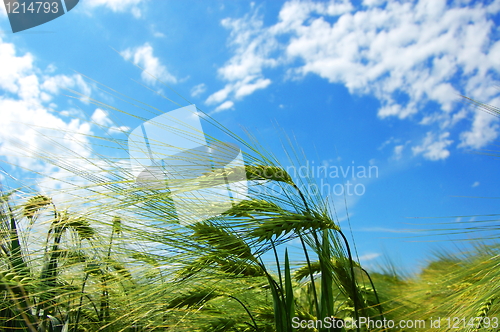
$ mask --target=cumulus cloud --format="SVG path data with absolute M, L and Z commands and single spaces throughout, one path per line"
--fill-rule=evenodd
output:
M 488 103 L 498 100 L 498 91 L 493 88 L 499 77 L 500 42 L 492 15 L 500 13 L 500 0 L 495 0 L 488 3 L 438 0 L 418 0 L 406 1 L 364 0 L 357 9 L 350 0 L 324 2 L 306 1 L 289 1 L 283 5 L 274 24 L 265 26 L 257 10 L 239 19 L 224 19 L 221 24 L 231 31 L 229 40 L 234 54 L 219 70 L 219 75 L 227 84 L 207 98 L 206 104 L 221 104 L 229 100 L 236 101 L 272 84 L 265 76 L 265 68 L 284 67 L 288 76 L 297 79 L 311 74 L 320 76 L 329 82 L 345 85 L 352 94 L 374 95 L 381 103 L 377 113 L 380 119 L 391 117 L 416 121 L 424 125 L 438 125 L 439 129 L 424 138 L 425 148 L 417 145 L 415 151 L 432 160 L 442 159 L 449 155 L 448 142 L 439 132 L 447 132 L 461 120 L 471 118 L 473 124 L 456 138 L 462 148 L 477 148 L 487 144 L 497 137 L 497 120 L 493 117 L 463 108 L 460 104 L 460 93 Z
M 221 103 L 228 97 L 230 92 L 233 90 L 232 85 L 227 85 L 224 88 L 214 93 L 207 98 L 206 103 L 210 105 L 211 104 Z
M 17 93 L 21 87 L 19 80 L 29 76 L 33 68 L 33 56 L 29 53 L 27 53 L 22 56 L 16 56 L 15 46 L 13 44 L 9 43 L 0 42 L 0 88 L 12 93 Z
M 363 0 L 363 5 L 366 6 L 370 7 L 373 6 L 379 6 L 385 3 L 388 0 Z
M 41 104 L 21 99 L 1 98 L 0 103 L 0 109 L 2 109 L 2 120 L 0 124 L 0 155 L 5 156 L 9 162 L 27 169 L 39 171 L 45 169 L 46 165 L 36 158 L 41 151 L 50 151 L 56 154 L 63 155 L 70 151 L 87 158 L 90 154 L 88 139 L 85 137 L 92 133 L 90 124 L 77 119 L 66 122 L 50 111 Z
M 214 111 L 214 113 L 229 109 L 230 109 L 234 106 L 234 102 L 230 101 L 225 101 L 225 102 L 218 106 Z
M 64 120 L 52 107 L 57 107 L 54 103 L 48 104 L 59 90 L 63 88 L 72 88 L 77 92 L 89 96 L 91 95 L 91 88 L 83 80 L 80 75 L 67 76 L 63 75 L 49 76 L 43 75 L 41 70 L 34 65 L 34 56 L 28 52 L 20 55 L 13 44 L 0 40 L 0 90 L 3 94 L 0 98 L 0 108 L 2 112 L 2 120 L 0 124 L 0 155 L 4 156 L 8 162 L 29 169 L 40 171 L 46 166 L 39 160 L 34 159 L 40 151 L 50 151 L 57 152 L 71 151 L 85 157 L 89 155 L 90 151 L 87 136 L 92 133 L 91 125 L 83 120 L 79 119 Z
M 394 152 L 393 157 L 396 159 L 401 159 L 403 150 L 404 149 L 404 145 L 398 145 L 394 147 Z
M 112 126 L 108 129 L 107 133 L 111 135 L 116 134 L 122 134 L 127 132 L 130 131 L 131 128 L 127 126 Z
M 1 171 L 14 178 L 20 173 L 21 177 L 26 179 L 26 170 L 35 172 L 33 188 L 51 196 L 61 210 L 67 207 L 67 203 L 76 201 L 83 202 L 82 197 L 87 197 L 105 189 L 97 181 L 109 182 L 106 176 L 112 172 L 106 170 L 114 169 L 113 175 L 120 170 L 116 165 L 115 159 L 110 159 L 107 164 L 97 158 L 89 137 L 94 136 L 99 125 L 111 135 L 129 131 L 128 127 L 114 125 L 105 111 L 99 108 L 95 110 L 87 122 L 84 112 L 75 108 L 64 109 L 58 105 L 57 95 L 63 88 L 69 88 L 81 95 L 92 96 L 92 86 L 87 84 L 79 74 L 73 75 L 54 74 L 54 67 L 44 70 L 36 66 L 34 54 L 19 52 L 13 44 L 0 40 L 0 155 Z M 95 183 L 88 191 L 89 178 Z M 0 180 L 4 175 L 0 173 Z
M 220 104 L 217 108 L 218 110 L 227 109 L 228 107 L 220 107 L 224 104 L 229 105 L 227 98 L 237 100 L 249 95 L 260 89 L 266 88 L 271 82 L 271 80 L 263 77 L 263 69 L 267 67 L 273 67 L 277 65 L 278 61 L 268 56 L 278 45 L 273 31 L 265 27 L 255 11 L 252 15 L 248 15 L 240 19 L 226 19 L 222 20 L 222 25 L 231 30 L 229 46 L 232 48 L 235 54 L 223 67 L 219 68 L 218 73 L 222 79 L 228 82 L 223 88 L 209 96 L 206 100 L 207 105 Z
M 111 124 L 112 122 L 110 118 L 108 116 L 107 112 L 106 112 L 99 108 L 97 108 L 94 112 L 92 116 L 91 115 L 91 120 L 101 126 L 106 126 Z
M 82 100 L 86 100 L 91 94 L 91 87 L 83 80 L 82 76 L 78 74 L 76 74 L 69 76 L 65 75 L 45 76 L 41 88 L 47 92 L 53 95 L 57 94 L 62 89 L 68 89 L 77 90 L 82 96 Z M 49 100 L 53 97 L 47 95 L 46 99 Z M 35 96 L 35 93 L 30 95 Z
M 454 142 L 448 139 L 451 133 L 445 132 L 438 136 L 431 132 L 427 132 L 426 136 L 423 141 L 421 145 L 412 148 L 414 155 L 422 154 L 426 159 L 437 161 L 435 160 L 446 159 L 450 154 L 448 147 Z
M 206 91 L 206 85 L 203 83 L 202 83 L 195 86 L 191 89 L 191 93 L 190 93 L 192 97 L 196 97 L 202 94 Z
M 153 48 L 148 42 L 143 45 L 135 48 L 129 48 L 121 52 L 123 58 L 131 61 L 136 65 L 142 68 L 143 70 L 141 77 L 143 81 L 149 84 L 155 84 L 157 79 L 165 82 L 176 83 L 177 79 L 173 76 L 161 62 L 159 58 L 153 55 Z
M 106 127 L 103 129 L 107 128 L 107 131 L 106 131 L 108 135 L 121 134 L 129 131 L 131 127 L 125 126 L 116 126 L 109 116 L 108 112 L 105 111 L 97 107 L 91 117 L 91 119 L 93 122 L 101 127 Z
M 498 124 L 495 118 L 490 115 L 489 114 L 479 110 L 477 110 L 473 121 L 471 130 L 462 133 L 461 136 L 462 141 L 459 146 L 462 147 L 480 148 L 484 146 L 488 143 L 494 140 L 498 135 Z
M 419 113 L 430 100 L 440 105 L 441 122 L 450 121 L 459 92 L 471 95 L 481 94 L 477 88 L 454 86 L 450 82 L 454 75 L 461 74 L 464 80 L 470 77 L 488 77 L 489 71 L 496 69 L 489 56 L 497 50 L 489 47 L 493 23 L 488 17 L 488 8 L 480 4 L 468 7 L 458 6 L 447 7 L 444 0 L 422 0 L 410 2 L 388 2 L 383 10 L 377 7 L 341 15 L 336 23 L 330 24 L 322 17 L 313 19 L 307 26 L 304 19 L 291 31 L 294 36 L 287 46 L 287 56 L 303 59 L 304 65 L 295 69 L 296 74 L 304 75 L 310 73 L 316 74 L 333 83 L 343 83 L 352 93 L 373 94 L 380 100 L 382 105 L 378 112 L 380 118 L 393 116 L 403 119 Z M 463 146 L 478 147 L 477 140 L 466 140 L 469 136 L 481 135 L 478 127 L 485 128 L 487 124 L 481 123 L 462 139 Z M 494 137 L 488 134 L 480 144 L 486 143 Z M 397 96 L 403 94 L 408 100 L 402 103 Z M 290 25 L 286 21 L 278 24 Z M 479 121 L 476 113 L 474 122 Z
M 26 169 L 49 174 L 58 171 L 56 167 L 43 162 L 44 153 L 50 153 L 62 157 L 69 157 L 87 158 L 91 157 L 93 152 L 89 137 L 97 125 L 114 128 L 112 122 L 104 111 L 97 108 L 91 117 L 90 121 L 86 121 L 83 113 L 75 109 L 61 109 L 55 102 L 58 93 L 63 89 L 72 89 L 76 93 L 88 97 L 92 96 L 92 86 L 86 83 L 79 74 L 67 75 L 62 74 L 46 75 L 54 70 L 42 70 L 35 65 L 35 58 L 29 51 L 21 55 L 13 44 L 0 39 L 0 107 L 2 118 L 0 122 L 0 157 L 9 163 Z M 115 127 L 122 130 L 127 128 Z
M 381 256 L 381 254 L 379 253 L 368 253 L 359 257 L 359 260 L 362 261 L 370 261 L 375 259 Z

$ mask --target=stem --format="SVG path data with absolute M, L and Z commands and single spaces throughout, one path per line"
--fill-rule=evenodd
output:
M 235 300 L 240 304 L 242 305 L 242 306 L 245 310 L 251 319 L 253 323 L 253 328 L 254 326 L 255 331 L 258 331 L 258 327 L 254 318 L 251 313 L 248 309 L 244 304 L 244 303 L 235 297 L 230 295 L 224 295 Z
M 100 320 L 106 323 L 107 322 L 109 321 L 109 297 L 108 288 L 106 280 L 106 275 L 102 275 L 101 277 L 101 281 L 103 289 L 102 292 L 101 296 L 100 313 Z
M 299 231 L 298 233 L 301 243 L 306 259 L 309 271 L 310 278 L 312 287 L 316 310 L 316 316 L 319 318 L 320 313 L 319 308 L 319 304 L 315 285 L 314 278 L 312 272 L 311 265 L 308 253 L 301 233 Z M 302 192 L 298 186 L 294 183 L 291 185 L 296 189 L 299 194 L 300 197 L 303 202 L 307 212 L 310 213 L 310 210 L 307 202 Z M 317 238 L 315 237 L 316 242 L 317 242 Z
M 9 256 L 7 249 L 2 245 L 2 249 L 6 254 L 14 270 L 21 275 L 25 276 L 29 276 L 30 271 L 28 266 L 24 259 L 16 223 L 12 209 L 8 203 L 7 203 L 11 225 L 10 226 L 10 245 L 11 251 Z M 19 303 L 24 317 L 24 312 L 28 312 L 30 307 L 29 302 L 29 298 L 25 291 L 23 287 L 13 287 L 12 291 L 22 300 Z
M 373 289 L 376 300 L 378 304 L 378 308 L 380 313 L 381 318 L 384 319 L 383 310 L 382 306 L 380 301 L 374 284 L 372 280 L 372 279 L 369 274 L 365 269 L 361 268 L 364 273 L 366 274 L 369 279 L 371 285 Z
M 37 330 L 33 325 L 31 321 L 30 317 L 34 317 L 32 315 L 28 316 L 27 313 L 27 309 L 24 309 L 24 303 L 22 306 L 19 302 L 13 289 L 7 283 L 6 287 L 11 296 L 12 299 L 18 309 L 19 310 L 23 320 L 27 327 L 31 332 L 37 332 Z M 36 320 L 37 325 L 39 325 L 39 322 L 36 316 L 34 318 Z M 23 296 L 23 303 L 27 300 Z
M 306 249 L 305 243 L 302 236 L 300 232 L 298 232 L 299 236 L 305 255 L 309 271 L 309 274 L 315 303 L 316 311 L 316 315 L 318 318 L 320 313 L 319 309 L 319 306 L 317 294 L 313 275 L 309 256 L 307 252 L 307 247 Z
M 11 226 L 10 224 L 11 239 L 10 237 L 11 256 L 10 254 L 11 260 L 11 264 L 15 271 L 26 276 L 28 275 L 29 270 L 27 265 L 23 258 L 22 253 L 21 245 L 19 240 L 19 236 L 16 223 L 13 212 L 9 204 L 8 207 Z
M 281 288 L 268 272 L 260 257 L 260 263 L 258 263 L 266 275 L 271 291 L 273 297 L 274 311 L 274 317 L 277 331 L 283 331 L 283 324 L 280 305 L 283 301 L 284 295 Z M 278 319 L 278 311 L 279 313 L 279 319 Z
M 110 242 L 109 244 L 107 256 L 108 260 L 109 260 L 111 255 L 111 251 L 113 240 L 114 230 L 113 230 L 110 237 Z
M 338 233 L 339 232 L 343 239 L 345 243 L 348 254 L 352 279 L 352 285 L 351 285 L 353 293 L 353 299 L 355 314 L 356 321 L 359 321 L 359 312 L 358 314 L 359 307 L 356 289 L 357 289 L 356 284 L 352 256 L 348 241 L 343 233 L 339 229 Z M 298 192 L 303 202 L 307 212 L 310 213 L 310 211 L 306 200 L 300 189 L 296 184 L 291 184 Z M 318 315 L 319 313 L 315 288 L 313 283 L 313 289 L 314 291 Z M 307 257 L 307 252 L 301 236 L 301 240 L 305 253 L 306 251 L 306 259 Z M 313 235 L 317 245 L 318 245 L 318 241 L 319 242 L 315 233 Z M 355 330 L 360 331 L 359 326 Z M 311 275 L 311 279 L 313 282 L 312 273 Z M 309 260 L 308 262 L 309 269 L 310 269 Z
M 344 234 L 339 230 L 338 232 L 344 240 L 348 254 L 349 258 L 352 281 L 353 300 L 355 312 L 355 315 L 356 321 L 359 321 L 359 312 L 358 314 L 359 307 L 356 288 L 357 289 L 354 272 L 352 256 L 350 248 L 347 240 Z M 357 327 L 357 331 L 359 331 L 359 327 Z
M 279 259 L 274 243 L 271 238 L 271 241 L 270 239 L 273 248 L 273 252 L 274 252 L 276 262 L 278 271 L 278 275 L 279 279 L 280 287 L 283 288 L 281 272 L 279 261 Z
M 79 323 L 80 315 L 83 303 L 84 291 L 84 287 L 85 289 L 86 282 L 89 276 L 89 273 L 86 273 L 82 286 L 82 290 L 81 291 L 82 293 L 80 297 L 80 302 L 75 321 L 75 325 L 73 331 L 76 332 L 77 332 L 77 328 Z

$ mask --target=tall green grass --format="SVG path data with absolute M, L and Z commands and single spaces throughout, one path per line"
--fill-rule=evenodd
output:
M 0 305 L 0 328 L 7 331 L 283 331 L 367 331 L 365 326 L 350 329 L 320 326 L 310 322 L 323 321 L 348 322 L 368 318 L 375 322 L 410 319 L 428 322 L 423 331 L 431 330 L 429 323 L 439 317 L 457 317 L 474 320 L 465 330 L 484 331 L 493 328 L 487 318 L 498 316 L 498 246 L 481 245 L 466 255 L 443 255 L 434 259 L 418 276 L 408 277 L 398 274 L 397 267 L 376 273 L 365 270 L 353 253 L 353 243 L 348 241 L 327 198 L 310 189 L 315 180 L 311 177 L 294 178 L 279 161 L 253 138 L 242 139 L 205 114 L 202 119 L 212 127 L 209 143 L 223 148 L 227 141 L 236 142 L 244 152 L 245 166 L 208 172 L 194 181 L 170 181 L 171 190 L 185 191 L 211 187 L 222 174 L 229 181 L 238 181 L 243 174 L 250 184 L 247 196 L 229 209 L 203 221 L 192 223 L 177 219 L 170 197 L 171 193 L 162 186 L 138 185 L 123 161 L 108 157 L 88 159 L 67 151 L 72 157 L 52 155 L 47 151 L 37 151 L 39 158 L 79 178 L 71 190 L 65 189 L 66 207 L 61 209 L 51 196 L 35 194 L 28 198 L 21 191 L 3 192 L 0 213 L 1 221 L 0 292 L 4 300 Z M 92 137 L 117 151 L 127 152 L 126 142 L 109 137 Z M 136 116 L 90 98 L 92 104 L 124 116 Z M 113 96 L 122 98 L 131 105 L 154 112 L 158 110 L 108 90 Z M 294 149 L 289 151 L 290 163 L 303 160 Z M 199 202 L 209 204 L 215 203 L 199 195 Z M 443 322 L 438 331 L 451 330 Z M 303 326 L 295 326 L 298 320 L 308 322 Z M 198 155 L 189 155 L 184 158 L 206 158 Z

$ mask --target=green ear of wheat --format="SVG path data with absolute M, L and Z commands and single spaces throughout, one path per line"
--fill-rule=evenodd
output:
M 50 198 L 43 195 L 38 195 L 31 198 L 24 204 L 23 215 L 27 218 L 31 220 L 39 210 L 51 204 L 53 202 Z

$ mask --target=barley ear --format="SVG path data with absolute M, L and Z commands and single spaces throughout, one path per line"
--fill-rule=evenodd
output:
M 476 314 L 474 320 L 477 325 L 477 327 L 472 331 L 477 332 L 482 328 L 483 319 L 488 316 L 488 314 L 491 309 L 492 306 L 494 301 L 495 301 L 495 297 L 492 297 L 486 301 L 481 307 Z
M 115 216 L 114 218 L 113 216 L 112 226 L 113 232 L 117 234 L 121 234 L 122 232 L 122 227 L 121 218 L 119 216 Z
M 38 195 L 31 198 L 24 204 L 23 215 L 27 218 L 31 220 L 32 220 L 36 213 L 37 212 L 42 208 L 52 203 L 52 200 L 48 197 L 42 195 Z
M 235 205 L 231 208 L 222 214 L 226 216 L 231 216 L 237 218 L 248 217 L 253 218 L 254 216 L 266 214 L 275 214 L 284 213 L 284 210 L 274 203 L 259 199 L 253 199 L 249 200 L 244 200 Z
M 78 235 L 80 239 L 85 239 L 89 240 L 94 237 L 96 232 L 95 231 L 90 225 L 87 219 L 86 219 L 82 217 L 78 217 L 80 218 L 69 219 L 67 222 L 66 226 L 72 228 Z
M 266 180 L 282 182 L 292 185 L 294 185 L 292 179 L 288 173 L 283 169 L 279 167 L 275 166 L 257 165 L 246 165 L 245 168 L 247 180 Z

